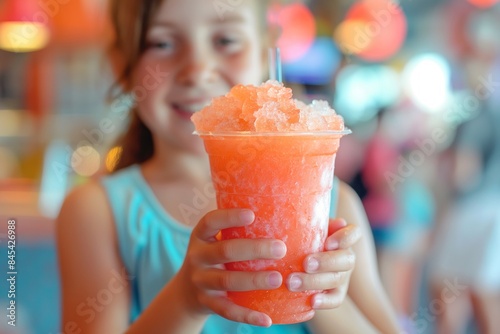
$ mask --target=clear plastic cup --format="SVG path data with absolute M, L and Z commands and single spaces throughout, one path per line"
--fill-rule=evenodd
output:
M 327 237 L 331 194 L 334 172 L 335 157 L 339 147 L 341 137 L 351 131 L 340 131 L 267 133 L 245 132 L 211 133 L 196 133 L 203 139 L 210 161 L 212 178 L 216 194 L 218 208 L 248 208 L 255 212 L 255 222 L 247 227 L 225 229 L 221 233 L 221 239 L 246 238 L 272 238 L 281 239 L 287 246 L 287 255 L 281 260 L 258 260 L 229 263 L 225 265 L 228 270 L 247 271 L 277 270 L 281 273 L 285 282 L 290 273 L 304 271 L 303 264 L 304 258 L 309 254 L 322 251 Z M 310 319 L 314 314 L 311 303 L 311 295 L 318 291 L 290 292 L 284 284 L 278 289 L 241 292 L 228 292 L 228 297 L 239 305 L 268 314 L 272 319 L 274 324 L 288 324 L 302 322 Z

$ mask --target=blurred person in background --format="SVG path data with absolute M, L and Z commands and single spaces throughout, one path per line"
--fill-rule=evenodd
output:
M 383 109 L 377 113 L 375 120 L 376 128 L 374 134 L 368 143 L 365 154 L 365 158 L 361 172 L 361 176 L 366 190 L 366 193 L 362 200 L 370 223 L 379 255 L 391 238 L 391 234 L 396 217 L 397 205 L 394 189 L 388 181 L 386 177 L 388 172 L 396 172 L 398 165 L 398 158 L 399 154 L 397 145 L 390 136 L 390 132 L 385 125 L 384 120 L 391 115 L 387 110 Z
M 395 187 L 394 192 L 396 210 L 393 223 L 388 232 L 389 237 L 384 244 L 383 252 L 380 257 L 381 274 L 390 296 L 400 315 L 404 319 L 415 318 L 414 310 L 419 298 L 419 289 L 422 278 L 422 271 L 425 263 L 427 251 L 429 244 L 429 236 L 432 230 L 435 211 L 435 200 L 428 181 L 433 177 L 433 160 L 425 164 L 419 167 L 410 175 L 405 177 L 403 181 Z M 404 148 L 401 154 L 404 159 L 409 160 L 414 148 Z
M 433 246 L 430 252 L 430 282 L 432 298 L 439 301 L 442 308 L 435 314 L 437 318 L 437 333 L 463 333 L 472 315 L 481 333 L 490 334 L 497 333 L 500 329 L 500 267 L 497 262 L 500 251 L 500 112 L 493 107 L 484 108 L 477 117 L 458 126 L 456 137 L 451 149 L 452 160 L 450 174 L 450 182 L 453 196 L 432 238 Z
M 425 156 L 425 164 L 417 166 L 410 165 L 415 151 L 422 153 L 416 142 L 425 140 L 419 137 L 419 132 L 393 131 L 394 127 L 408 128 L 413 119 L 398 117 L 398 113 L 404 113 L 405 105 L 400 105 L 396 108 L 381 109 L 373 121 L 377 125 L 374 134 L 368 142 L 361 177 L 366 193 L 362 198 L 375 239 L 382 280 L 403 322 L 408 321 L 416 302 L 425 252 L 434 216 L 435 206 L 433 197 L 428 183 L 433 174 L 433 156 Z M 410 128 L 415 129 L 413 123 Z

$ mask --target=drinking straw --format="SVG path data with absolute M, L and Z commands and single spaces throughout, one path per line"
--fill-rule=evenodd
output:
M 281 83 L 282 81 L 282 69 L 281 60 L 280 49 L 277 47 L 272 47 L 268 49 L 269 67 L 269 76 L 270 80 L 275 80 Z

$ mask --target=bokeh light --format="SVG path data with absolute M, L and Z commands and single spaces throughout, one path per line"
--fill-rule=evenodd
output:
M 106 168 L 107 171 L 111 172 L 114 170 L 123 150 L 124 149 L 120 146 L 116 146 L 109 150 L 109 151 L 107 155 L 106 156 L 105 164 Z
M 0 49 L 13 52 L 29 52 L 38 50 L 43 48 L 49 43 L 49 30 L 45 25 L 33 22 L 2 22 L 0 25 Z
M 71 165 L 74 171 L 81 176 L 88 177 L 93 175 L 99 171 L 100 165 L 101 160 L 100 155 L 92 146 L 85 145 L 77 148 L 73 153 L 71 159 Z
M 8 0 L 6 1 L 0 1 L 0 49 L 12 52 L 29 52 L 38 50 L 43 48 L 48 44 L 50 35 L 48 26 L 49 22 L 49 16 L 43 11 L 39 2 L 35 0 Z
M 356 32 L 364 28 L 365 24 L 364 21 L 358 20 L 344 20 L 336 29 L 334 33 L 334 38 L 337 43 L 346 54 L 354 54 L 358 53 L 362 51 L 368 47 L 368 43 L 356 43 Z
M 382 61 L 392 56 L 400 49 L 404 42 L 407 30 L 407 24 L 405 15 L 401 8 L 393 1 L 385 0 L 364 0 L 356 3 L 351 7 L 346 16 L 344 21 L 339 25 L 334 33 L 334 37 L 342 51 L 350 54 L 354 54 L 367 61 Z
M 403 82 L 406 92 L 415 105 L 419 107 L 424 111 L 432 113 L 442 111 L 448 103 L 451 94 L 450 87 L 451 70 L 447 60 L 442 56 L 437 54 L 428 53 L 417 56 L 411 59 L 405 67 L 403 73 Z
M 477 53 L 484 55 L 494 55 L 500 53 L 500 40 L 497 35 L 500 30 L 500 19 L 499 21 L 500 12 L 493 10 L 485 10 L 481 11 L 476 11 L 472 12 L 467 23 L 466 30 L 466 36 L 470 44 Z
M 16 135 L 20 133 L 22 122 L 22 114 L 20 111 L 10 110 L 0 110 L 0 119 L 2 120 L 0 123 L 0 137 L 7 137 Z
M 55 140 L 48 145 L 44 156 L 42 177 L 41 178 L 39 200 L 39 207 L 40 211 L 44 216 L 54 218 L 58 215 L 59 212 L 67 191 L 70 180 L 73 176 L 70 169 L 67 164 L 69 163 L 68 146 L 64 141 L 59 140 Z
M 328 84 L 331 80 L 335 71 L 338 67 L 340 62 L 341 56 L 334 42 L 329 37 L 318 37 L 312 46 L 303 57 L 293 62 L 284 64 L 283 71 L 286 81 L 290 82 L 317 85 L 321 85 Z
M 381 109 L 393 105 L 400 95 L 399 75 L 392 68 L 382 65 L 361 66 L 359 65 L 349 65 L 340 72 L 337 78 L 337 87 L 334 104 L 336 109 L 344 118 L 347 123 L 353 125 L 357 123 L 369 120 Z
M 481 8 L 487 8 L 492 6 L 498 3 L 500 1 L 498 0 L 469 0 L 467 1 L 474 5 Z
M 281 49 L 281 54 L 283 62 L 291 62 L 304 56 L 308 50 L 313 44 L 316 33 L 316 28 L 315 19 L 312 13 L 305 5 L 298 3 L 287 5 L 274 5 L 269 11 L 268 16 L 268 20 L 271 26 L 276 26 L 279 30 L 279 38 L 276 45 Z

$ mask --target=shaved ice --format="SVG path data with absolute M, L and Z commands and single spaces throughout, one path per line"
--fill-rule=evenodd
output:
M 214 98 L 211 104 L 195 114 L 191 117 L 198 132 L 281 132 L 341 131 L 345 129 L 343 118 L 330 107 L 326 101 L 315 100 L 309 105 L 293 98 L 292 90 L 275 81 L 268 81 L 259 86 L 247 85 L 238 85 L 234 87 L 225 96 Z

